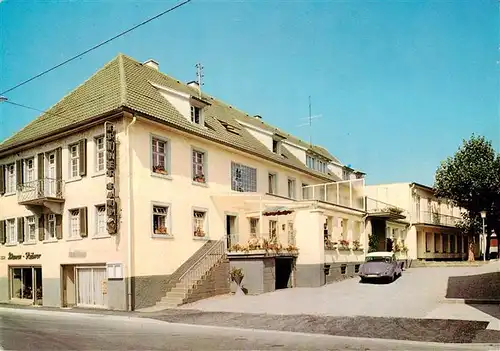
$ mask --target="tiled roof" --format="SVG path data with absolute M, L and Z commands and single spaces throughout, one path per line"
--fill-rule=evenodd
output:
M 84 121 L 92 117 L 109 112 L 121 107 L 125 107 L 146 115 L 156 118 L 185 131 L 250 152 L 282 164 L 293 167 L 322 178 L 334 181 L 339 180 L 335 175 L 326 175 L 308 168 L 290 152 L 284 148 L 283 155 L 276 155 L 241 126 L 236 133 L 227 130 L 224 124 L 239 127 L 238 120 L 272 132 L 283 134 L 289 141 L 311 150 L 335 162 L 340 162 L 323 147 L 313 146 L 237 109 L 203 93 L 201 97 L 211 103 L 204 110 L 206 128 L 194 125 L 178 112 L 169 101 L 162 96 L 152 83 L 192 95 L 197 96 L 198 90 L 120 53 L 116 58 L 108 63 L 82 84 L 76 88 L 43 114 L 0 145 L 0 152 L 14 146 L 56 133 L 72 124 Z

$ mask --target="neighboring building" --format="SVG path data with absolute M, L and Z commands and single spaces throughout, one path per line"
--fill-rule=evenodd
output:
M 160 72 L 158 64 L 152 60 L 142 63 L 120 54 L 45 113 L 0 145 L 0 302 L 43 304 L 47 306 L 77 306 L 129 310 L 162 304 L 169 306 L 225 292 L 229 289 L 228 250 L 235 265 L 246 264 L 246 281 L 270 271 L 280 277 L 271 283 L 267 277 L 265 290 L 286 286 L 319 286 L 332 279 L 325 275 L 325 264 L 330 265 L 330 277 L 346 273 L 347 266 L 363 261 L 367 240 L 364 229 L 363 173 L 343 165 L 324 148 L 306 143 L 265 123 L 260 116 L 251 116 L 201 92 L 196 83 L 184 84 Z M 259 270 L 246 263 L 249 243 L 265 239 L 275 245 L 288 248 L 278 255 L 261 255 L 267 268 Z M 331 250 L 332 240 L 349 240 L 345 250 Z M 354 239 L 360 244 L 352 248 Z
M 407 256 L 412 259 L 438 260 L 466 259 L 469 241 L 475 242 L 476 256 L 479 256 L 478 237 L 467 237 L 456 227 L 461 219 L 461 209 L 452 205 L 450 201 L 437 198 L 433 188 L 417 183 L 395 183 L 366 186 L 367 203 L 386 203 L 388 207 L 398 208 L 399 215 L 397 219 L 393 216 L 381 231 L 385 230 L 385 235 L 382 234 L 380 242 L 391 245 L 398 240 L 400 245 L 405 245 L 408 249 Z M 368 212 L 376 212 L 371 210 L 368 205 Z

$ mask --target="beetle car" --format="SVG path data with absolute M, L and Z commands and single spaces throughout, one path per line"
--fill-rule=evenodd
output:
M 402 274 L 402 262 L 397 261 L 394 253 L 384 251 L 382 252 L 372 252 L 367 254 L 364 262 L 359 269 L 359 274 L 362 283 L 372 279 L 375 280 L 386 280 L 393 281 Z

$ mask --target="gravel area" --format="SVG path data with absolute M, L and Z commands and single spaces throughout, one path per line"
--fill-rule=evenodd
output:
M 434 319 L 388 318 L 374 317 L 335 317 L 311 315 L 280 315 L 207 312 L 188 310 L 168 310 L 168 311 L 152 313 L 144 316 L 174 323 L 198 324 L 207 325 L 298 332 L 357 337 L 387 339 L 450 343 L 468 343 L 477 342 L 500 343 L 500 331 L 485 330 L 488 324 L 487 322 L 477 321 Z
M 489 273 L 486 273 L 474 275 L 456 276 L 449 277 L 446 295 L 446 298 L 477 299 L 500 299 L 500 272 L 493 272 Z

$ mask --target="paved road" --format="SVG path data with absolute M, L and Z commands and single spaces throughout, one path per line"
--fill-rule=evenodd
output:
M 413 268 L 403 272 L 402 277 L 390 284 L 361 284 L 358 278 L 349 279 L 317 288 L 297 288 L 281 290 L 256 296 L 228 295 L 204 300 L 183 306 L 183 308 L 207 311 L 218 311 L 248 313 L 290 314 L 307 314 L 341 316 L 369 316 L 388 317 L 429 318 L 432 312 L 442 305 L 441 301 L 445 298 L 448 277 L 472 274 L 476 274 L 485 269 L 481 267 L 434 267 L 430 268 Z M 483 319 L 488 320 L 487 313 Z
M 482 345 L 464 345 L 426 344 L 400 341 L 361 339 L 280 332 L 247 330 L 227 328 L 174 324 L 142 318 L 106 315 L 0 308 L 0 346 L 7 350 L 170 350 L 389 350 L 488 350 L 493 348 Z

